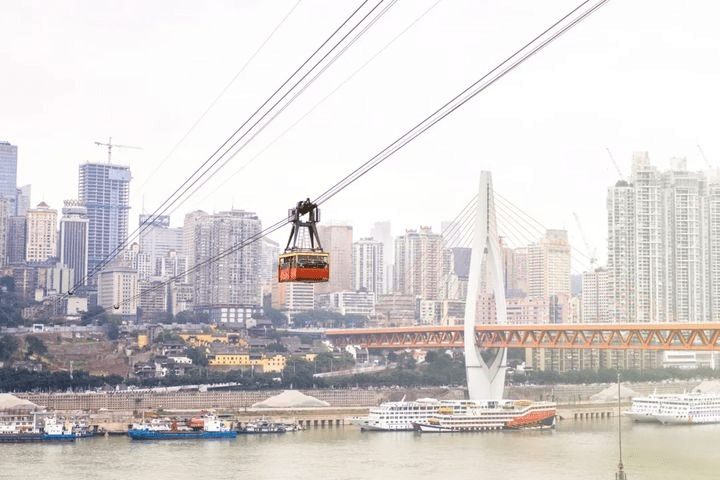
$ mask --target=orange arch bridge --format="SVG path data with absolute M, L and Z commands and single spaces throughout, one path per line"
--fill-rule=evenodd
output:
M 634 324 L 545 324 L 505 325 L 491 324 L 477 325 L 475 330 L 476 344 L 484 348 L 550 348 L 573 349 L 634 349 L 657 350 L 720 350 L 720 323 L 665 323 L 659 324 L 638 323 Z M 324 333 L 337 348 L 356 344 L 369 349 L 394 348 L 463 348 L 463 325 L 451 326 L 428 326 L 364 329 L 328 329 Z

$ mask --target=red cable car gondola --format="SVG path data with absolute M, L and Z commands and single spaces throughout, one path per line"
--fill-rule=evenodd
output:
M 289 211 L 289 220 L 293 225 L 285 251 L 279 258 L 278 269 L 278 282 L 327 282 L 329 278 L 329 254 L 323 252 L 317 231 L 316 224 L 319 219 L 319 211 L 317 205 L 308 200 L 298 202 L 297 206 Z M 301 227 L 306 227 L 309 233 L 310 248 L 303 248 L 297 245 L 297 238 Z M 299 219 L 304 215 L 308 215 L 308 220 L 304 222 Z

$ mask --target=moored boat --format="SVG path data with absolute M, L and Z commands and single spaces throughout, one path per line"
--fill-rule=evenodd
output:
M 630 409 L 623 412 L 623 415 L 636 422 L 649 423 L 655 423 L 659 420 L 655 417 L 660 411 L 660 407 L 664 398 L 673 398 L 675 395 L 665 394 L 655 394 L 655 393 L 645 397 L 636 397 L 632 399 L 632 404 Z
M 4 443 L 11 442 L 31 442 L 64 441 L 71 441 L 75 440 L 76 436 L 72 431 L 65 429 L 64 423 L 59 421 L 54 417 L 45 418 L 42 427 L 38 426 L 36 418 L 37 414 L 33 412 L 33 418 L 32 423 L 24 422 L 7 423 L 3 422 L 0 426 L 0 442 Z
M 421 432 L 459 432 L 540 428 L 551 428 L 555 426 L 556 412 L 555 404 L 548 402 L 533 402 L 525 400 L 488 400 L 484 401 L 462 400 L 455 401 L 442 401 L 436 413 L 424 422 L 414 422 L 414 429 Z
M 208 415 L 203 418 L 203 427 L 194 427 L 180 424 L 176 421 L 163 422 L 159 421 L 134 425 L 129 429 L 127 433 L 131 438 L 140 440 L 171 439 L 202 439 L 225 438 L 235 438 L 238 434 L 217 417 Z
M 697 424 L 720 423 L 720 392 L 706 393 L 695 392 L 676 395 L 669 395 L 664 397 L 661 403 L 659 410 L 653 417 L 662 424 Z
M 368 415 L 364 417 L 354 417 L 350 419 L 352 423 L 367 431 L 409 431 L 414 429 L 413 424 L 414 423 L 427 421 L 429 417 L 435 414 L 440 404 L 438 400 L 429 398 L 407 401 L 403 398 L 401 401 L 385 402 L 378 406 L 370 408 Z
M 254 422 L 249 422 L 236 430 L 238 434 L 252 434 L 275 433 L 285 433 L 288 431 L 285 424 L 271 422 L 265 419 L 262 419 Z

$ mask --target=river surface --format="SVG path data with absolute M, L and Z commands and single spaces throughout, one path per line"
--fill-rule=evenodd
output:
M 555 430 L 443 434 L 423 434 L 411 432 L 363 432 L 351 425 L 309 429 L 305 431 L 281 434 L 242 435 L 235 439 L 203 440 L 140 441 L 121 436 L 81 439 L 65 444 L 0 444 L 0 479 L 148 479 L 155 480 L 292 479 L 311 480 L 390 479 L 394 480 L 417 479 L 554 479 L 613 479 L 618 463 L 617 418 L 581 422 L 561 421 Z M 622 419 L 623 459 L 629 480 L 720 479 L 720 425 L 670 426 L 632 423 Z

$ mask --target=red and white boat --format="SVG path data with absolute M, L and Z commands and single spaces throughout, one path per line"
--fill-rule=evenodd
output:
M 423 432 L 459 432 L 516 429 L 539 428 L 551 428 L 555 426 L 556 412 L 556 404 L 548 402 L 534 402 L 526 400 L 490 400 L 484 401 L 458 400 L 456 401 L 443 401 L 434 414 L 427 421 L 413 423 L 415 430 Z

